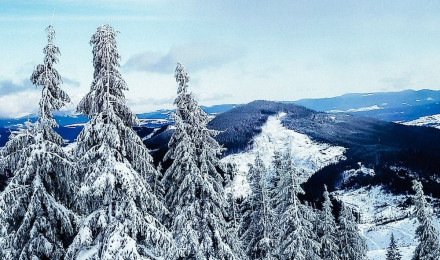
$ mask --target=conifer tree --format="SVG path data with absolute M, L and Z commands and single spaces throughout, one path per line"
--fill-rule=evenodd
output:
M 366 259 L 367 247 L 365 240 L 360 234 L 357 226 L 351 209 L 346 206 L 342 202 L 342 207 L 339 218 L 339 224 L 340 228 L 338 234 L 338 238 L 340 249 L 340 253 L 339 258 L 342 260 L 348 260 L 357 259 L 361 260 Z
M 90 92 L 82 99 L 78 106 L 78 111 L 90 117 L 90 119 L 77 138 L 77 146 L 74 152 L 80 172 L 80 188 L 78 202 L 78 209 L 84 214 L 85 218 L 79 231 L 68 251 L 66 259 L 155 259 L 159 257 L 168 257 L 172 246 L 171 234 L 161 222 L 163 216 L 167 214 L 167 210 L 160 200 L 154 195 L 154 180 L 158 174 L 152 165 L 152 157 L 132 127 L 138 120 L 135 114 L 126 106 L 123 91 L 127 90 L 127 86 L 118 70 L 119 64 L 119 56 L 115 38 L 117 33 L 111 25 L 104 25 L 99 27 L 90 42 L 93 47 L 93 62 L 95 70 Z
M 402 257 L 398 248 L 395 241 L 394 234 L 392 233 L 391 235 L 389 247 L 387 249 L 386 260 L 401 260 L 401 256 Z
M 233 180 L 234 180 L 238 173 L 237 165 L 228 163 L 226 166 L 227 177 L 226 178 L 226 187 L 230 187 L 230 191 L 227 195 L 227 204 L 229 205 L 228 210 L 228 215 L 231 223 L 230 226 L 232 230 L 232 232 L 236 232 L 241 218 L 239 211 L 239 205 L 236 201 L 235 194 L 237 191 L 233 184 Z
M 416 247 L 412 260 L 432 260 L 440 258 L 440 247 L 439 234 L 434 225 L 432 217 L 433 213 L 432 209 L 430 205 L 426 200 L 421 182 L 413 179 L 413 189 L 416 193 L 414 198 L 415 210 L 414 214 L 417 218 L 419 222 L 419 226 L 416 230 L 416 236 L 419 241 L 419 245 Z
M 30 79 L 34 85 L 42 87 L 42 96 L 40 100 L 40 111 L 38 120 L 34 123 L 26 122 L 26 128 L 20 129 L 11 135 L 8 142 L 2 149 L 3 161 L 2 166 L 12 173 L 13 177 L 6 188 L 0 195 L 0 224 L 4 233 L 0 247 L 2 254 L 2 259 L 63 259 L 69 243 L 76 230 L 77 216 L 65 206 L 70 205 L 73 190 L 72 181 L 74 170 L 69 157 L 61 148 L 63 140 L 52 128 L 58 126 L 52 115 L 52 111 L 60 109 L 70 100 L 66 93 L 60 89 L 61 77 L 53 66 L 58 61 L 59 49 L 54 44 L 55 30 L 51 24 L 46 30 L 48 34 L 48 43 L 44 49 L 44 64 L 37 65 Z
M 277 187 L 279 183 L 280 179 L 280 177 L 285 167 L 283 166 L 285 165 L 283 161 L 284 160 L 282 152 L 278 151 L 274 152 L 270 169 L 270 174 L 268 178 L 268 194 L 270 198 L 270 206 L 273 210 L 278 202 L 277 200 L 276 202 L 277 192 Z M 270 221 L 275 221 L 277 217 L 277 212 L 273 211 L 271 211 L 272 213 L 270 217 L 272 220 Z
M 241 259 L 239 242 L 227 232 L 227 224 L 225 219 L 227 207 L 223 185 L 224 179 L 217 169 L 220 165 L 218 157 L 223 149 L 213 137 L 218 133 L 207 128 L 208 116 L 198 105 L 194 98 L 193 94 L 188 92 L 188 82 L 189 78 L 183 66 L 178 62 L 175 73 L 175 77 L 178 84 L 178 95 L 174 103 L 178 108 L 173 116 L 175 123 L 175 130 L 169 143 L 169 150 L 165 158 L 169 158 L 174 161 L 164 174 L 163 183 L 166 190 L 165 198 L 172 217 L 170 224 L 178 250 L 179 259 Z
M 283 156 L 282 152 L 277 150 L 274 153 L 271 166 L 272 166 L 272 173 L 270 177 L 270 182 L 271 188 L 272 188 L 276 187 L 279 182 L 281 174 L 282 174 L 284 164 L 283 163 Z
M 338 260 L 338 248 L 336 236 L 337 236 L 337 231 L 335 219 L 332 213 L 332 205 L 326 185 L 324 185 L 324 199 L 323 206 L 322 210 L 318 219 L 317 227 L 317 231 L 321 248 L 320 255 L 323 260 Z
M 246 246 L 246 252 L 250 259 L 274 259 L 274 250 L 275 244 L 271 236 L 271 217 L 270 200 L 268 194 L 266 176 L 267 170 L 259 154 L 257 156 L 254 163 L 250 168 L 247 177 L 252 193 L 246 199 L 246 203 L 247 208 L 244 214 L 240 228 L 241 239 Z
M 292 158 L 290 150 L 288 150 L 283 157 L 283 169 L 281 174 L 279 183 L 276 189 L 276 196 L 274 197 L 275 205 L 275 210 L 279 215 L 275 225 L 278 226 L 279 249 L 278 258 L 283 259 L 314 260 L 320 259 L 319 254 L 320 248 L 312 221 L 315 219 L 313 210 L 300 202 L 297 194 L 303 194 L 304 192 L 299 183 L 299 177 Z

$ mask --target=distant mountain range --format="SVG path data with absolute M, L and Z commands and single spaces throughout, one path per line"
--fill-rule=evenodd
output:
M 347 113 L 359 116 L 367 116 L 386 121 L 392 122 L 396 121 L 405 122 L 414 120 L 424 116 L 428 116 L 436 114 L 440 114 L 440 91 L 426 89 L 417 91 L 411 90 L 407 90 L 399 92 L 387 92 L 369 93 L 347 94 L 340 96 L 330 98 L 308 99 L 303 99 L 296 101 L 284 101 L 280 103 L 294 103 L 316 111 L 335 113 Z M 82 124 L 88 121 L 87 117 L 80 115 L 55 115 L 55 118 L 61 127 L 71 125 Z M 35 121 L 36 115 L 29 115 L 29 116 L 18 118 L 0 118 L 0 127 L 7 128 L 13 128 L 23 123 L 28 120 Z M 202 106 L 203 110 L 210 115 L 216 115 L 230 110 L 243 104 L 222 104 L 208 107 Z M 170 119 L 170 115 L 173 110 L 159 110 L 157 111 L 142 113 L 137 115 L 139 119 Z
M 54 117 L 60 127 L 55 130 L 68 142 L 73 142 L 74 140 L 81 130 L 84 124 L 88 121 L 88 117 L 81 115 L 74 115 L 57 114 Z M 172 124 L 171 114 L 174 110 L 160 110 L 152 112 L 137 114 L 137 115 L 141 123 L 140 127 L 145 128 L 154 128 Z M 37 115 L 29 115 L 29 116 L 18 118 L 0 118 L 0 147 L 5 144 L 11 132 L 21 126 L 27 121 L 33 122 L 37 119 Z M 224 104 L 207 107 L 202 105 L 202 109 L 209 115 L 214 116 L 229 110 L 240 105 L 232 104 Z M 140 131 L 145 131 L 141 129 L 137 129 Z
M 397 121 L 402 122 L 412 121 L 421 117 L 437 114 L 440 114 L 440 91 L 430 90 L 426 89 L 417 91 L 409 90 L 398 92 L 361 93 L 357 94 L 347 94 L 340 96 L 331 98 L 311 99 L 304 99 L 292 102 L 317 111 L 338 113 L 339 112 L 349 113 L 358 116 L 367 116 L 386 121 L 393 122 Z
M 440 124 L 435 115 L 440 114 L 440 91 L 430 90 L 425 89 L 417 91 L 409 90 L 398 92 L 365 93 L 351 94 L 347 94 L 340 96 L 331 98 L 311 99 L 304 99 L 296 101 L 289 101 L 279 102 L 288 104 L 293 103 L 317 111 L 332 113 L 336 114 L 341 113 L 354 115 L 360 117 L 370 117 L 390 122 L 398 122 L 421 126 L 434 126 Z M 56 115 L 55 118 L 60 126 L 57 130 L 68 142 L 72 142 L 82 128 L 82 125 L 88 121 L 87 117 L 80 115 Z M 152 112 L 137 114 L 141 122 L 140 127 L 156 128 L 173 123 L 170 117 L 173 110 L 159 110 Z M 35 121 L 37 116 L 31 115 L 26 117 L 10 119 L 0 119 L 0 147 L 6 142 L 11 130 L 16 128 L 28 120 Z M 207 113 L 213 117 L 219 115 L 243 104 L 222 104 L 209 107 L 202 107 Z

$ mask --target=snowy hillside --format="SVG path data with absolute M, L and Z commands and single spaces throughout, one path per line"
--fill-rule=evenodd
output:
M 246 174 L 249 169 L 249 164 L 254 162 L 257 154 L 259 153 L 267 167 L 270 165 L 275 151 L 284 151 L 288 148 L 290 148 L 294 157 L 295 163 L 303 172 L 305 180 L 318 170 L 332 163 L 345 159 L 344 155 L 345 148 L 338 146 L 332 146 L 327 144 L 314 142 L 306 135 L 288 129 L 283 126 L 280 119 L 287 114 L 281 113 L 275 116 L 270 116 L 265 124 L 261 128 L 262 132 L 253 138 L 253 146 L 247 151 L 230 155 L 221 160 L 225 163 L 233 163 L 237 165 L 239 171 L 238 175 L 234 180 L 232 188 L 236 197 L 244 196 L 249 193 L 249 186 L 246 180 Z
M 363 236 L 365 237 L 369 248 L 368 257 L 373 260 L 385 260 L 386 249 L 389 244 L 391 233 L 393 233 L 402 254 L 404 260 L 410 260 L 417 243 L 415 236 L 415 230 L 419 224 L 416 219 L 411 217 L 414 208 L 410 205 L 412 196 L 408 195 L 400 195 L 396 196 L 386 192 L 381 186 L 376 186 L 371 188 L 364 188 L 348 191 L 338 191 L 333 193 L 336 199 L 342 201 L 352 208 L 355 212 L 359 213 L 359 227 Z M 436 218 L 437 227 L 440 227 L 440 219 Z
M 439 129 L 440 129 L 440 114 L 434 114 L 436 115 L 424 116 L 412 121 L 402 123 L 405 125 L 422 126 L 429 127 L 433 127 Z
M 411 204 L 411 195 L 395 195 L 388 193 L 380 185 L 372 188 L 365 187 L 353 190 L 340 190 L 332 193 L 336 199 L 345 203 L 357 213 L 360 221 L 359 227 L 362 234 L 366 239 L 369 250 L 368 255 L 369 259 L 376 260 L 385 259 L 386 248 L 388 247 L 391 233 L 394 233 L 398 245 L 403 255 L 403 259 L 410 259 L 417 243 L 415 239 L 415 231 L 418 224 L 417 220 L 411 217 L 412 210 Z M 344 154 L 346 150 L 344 147 L 315 142 L 308 136 L 286 128 L 282 125 L 281 120 L 286 114 L 282 113 L 268 117 L 267 122 L 261 127 L 261 133 L 255 136 L 252 141 L 253 145 L 244 152 L 228 155 L 221 160 L 225 163 L 235 163 L 238 167 L 239 173 L 233 181 L 233 185 L 226 190 L 233 193 L 237 197 L 244 197 L 250 193 L 250 189 L 246 179 L 246 175 L 249 169 L 249 164 L 253 163 L 259 153 L 267 167 L 269 167 L 275 151 L 283 151 L 290 148 L 294 157 L 295 163 L 303 172 L 304 181 L 320 169 L 332 163 L 345 160 Z M 356 175 L 375 175 L 374 169 L 370 169 L 359 163 L 359 168 L 343 171 L 344 181 Z M 440 228 L 440 222 L 438 218 L 436 223 Z

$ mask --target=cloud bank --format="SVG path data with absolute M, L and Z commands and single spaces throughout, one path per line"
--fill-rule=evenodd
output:
M 138 71 L 158 73 L 166 74 L 173 73 L 177 62 L 181 62 L 192 72 L 199 71 L 205 69 L 219 67 L 242 57 L 244 53 L 243 49 L 233 46 L 214 44 L 189 44 L 173 47 L 168 53 L 163 54 L 155 52 L 147 52 L 136 54 L 129 58 L 123 66 L 124 69 L 128 71 Z

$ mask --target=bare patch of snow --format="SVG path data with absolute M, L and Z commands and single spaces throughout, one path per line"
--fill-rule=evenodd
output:
M 359 168 L 357 169 L 353 169 L 347 170 L 343 172 L 343 182 L 346 183 L 351 179 L 349 178 L 355 177 L 359 175 L 367 175 L 374 176 L 375 174 L 374 169 L 368 168 L 361 164 L 363 163 L 359 162 L 358 161 Z
M 169 123 L 170 121 L 166 119 L 139 119 L 140 123 L 139 125 L 142 126 L 150 124 L 160 125 Z
M 270 116 L 267 120 L 266 124 L 262 126 L 262 132 L 253 139 L 253 147 L 247 151 L 227 156 L 221 160 L 224 163 L 233 163 L 237 165 L 238 171 L 238 175 L 234 178 L 232 186 L 227 188 L 227 192 L 233 192 L 235 197 L 243 197 L 250 193 L 249 183 L 247 183 L 246 176 L 249 169 L 249 164 L 253 164 L 257 154 L 259 153 L 267 168 L 271 165 L 275 151 L 279 151 L 283 152 L 290 148 L 296 165 L 303 171 L 304 181 L 317 171 L 328 165 L 345 159 L 344 154 L 346 148 L 338 146 L 332 146 L 328 144 L 315 142 L 305 135 L 286 128 L 282 124 L 280 119 L 287 114 L 281 113 L 276 116 Z
M 363 107 L 355 109 L 349 109 L 345 112 L 357 112 L 368 111 L 375 110 L 384 109 L 376 105 L 372 105 L 374 106 L 364 107 Z
M 154 130 L 148 135 L 142 138 L 142 141 L 144 141 L 151 138 L 156 132 L 157 134 L 157 131 L 161 128 L 154 128 Z
M 84 123 L 74 123 L 76 124 L 71 124 L 63 126 L 66 128 L 71 128 L 82 127 L 86 124 Z
M 376 105 L 371 105 L 373 106 L 357 108 L 353 108 L 343 111 L 345 110 L 332 110 L 326 111 L 329 113 L 338 113 L 355 112 L 361 112 L 375 110 L 377 110 L 384 109 Z
M 440 114 L 434 114 L 436 115 L 424 116 L 412 121 L 402 123 L 405 125 L 411 125 L 418 126 L 433 127 L 439 129 L 440 129 Z

